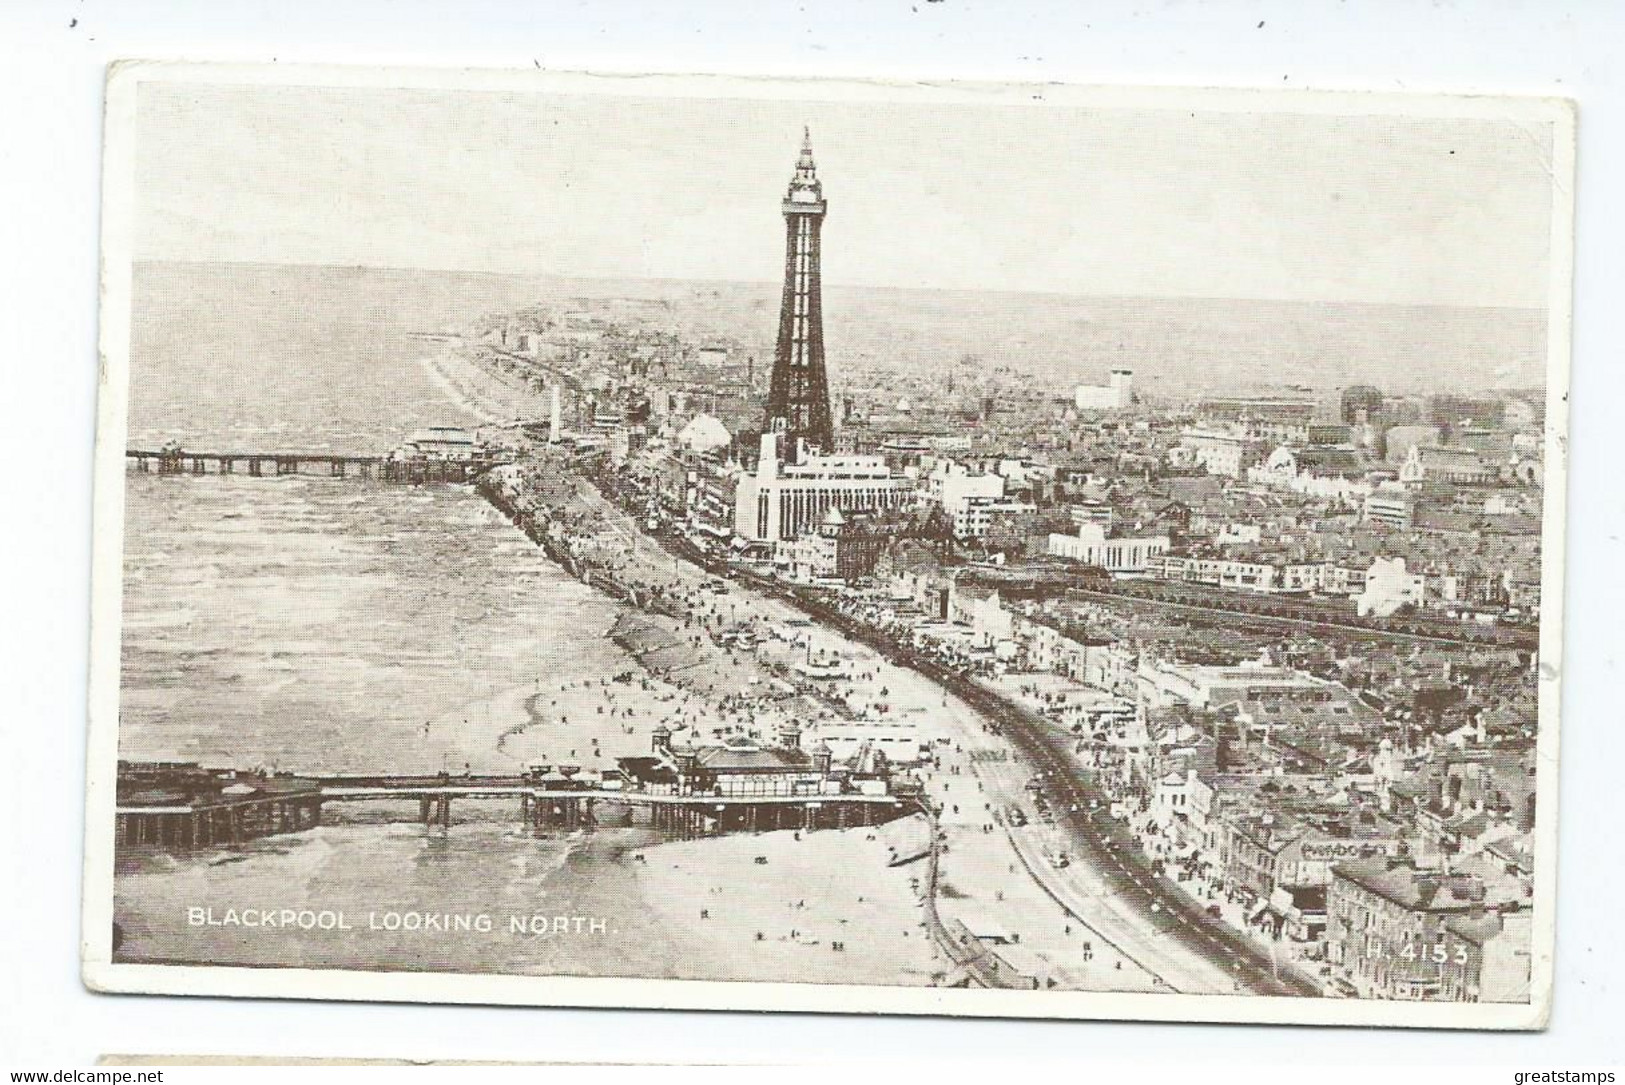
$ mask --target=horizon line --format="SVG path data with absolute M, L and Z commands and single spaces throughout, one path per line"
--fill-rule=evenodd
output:
M 1316 299 L 1195 294 L 1136 294 L 1080 293 L 1044 290 L 1017 290 L 988 287 L 946 287 L 879 285 L 866 283 L 833 283 L 825 278 L 823 286 L 837 290 L 888 290 L 912 293 L 975 294 L 1082 299 L 1181 301 L 1211 301 L 1312 306 L 1321 305 L 1394 309 L 1411 309 L 1533 313 L 1549 316 L 1550 306 L 1481 305 L 1414 301 L 1372 301 L 1356 299 Z M 540 271 L 498 271 L 463 268 L 339 262 L 181 259 L 160 257 L 133 257 L 130 265 L 151 264 L 276 268 L 299 268 L 464 275 L 509 279 L 555 279 L 602 283 L 638 282 L 769 287 L 777 291 L 781 284 L 775 279 L 726 279 L 628 275 L 615 277 Z

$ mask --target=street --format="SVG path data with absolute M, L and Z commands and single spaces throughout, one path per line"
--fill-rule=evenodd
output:
M 995 693 L 888 638 L 822 600 L 814 592 L 735 570 L 678 537 L 662 536 L 663 545 L 718 576 L 742 575 L 755 589 L 786 602 L 952 692 L 1011 741 L 1021 760 L 1006 763 L 1004 772 L 988 774 L 998 786 L 992 797 L 1006 803 L 1024 798 L 1024 780 L 1034 772 L 1043 774 L 1057 814 L 1057 824 L 1080 861 L 1057 871 L 1041 860 L 1035 863 L 1014 832 L 1010 839 L 1035 879 L 1058 902 L 1172 991 L 1319 997 L 1319 985 L 1279 963 L 1240 933 L 1205 913 L 1197 903 L 1159 880 L 1127 830 L 1103 816 L 1107 800 L 1090 773 L 1071 758 L 1069 740 L 1052 734 L 1046 722 Z M 1090 801 L 1098 801 L 1102 808 L 1091 811 Z

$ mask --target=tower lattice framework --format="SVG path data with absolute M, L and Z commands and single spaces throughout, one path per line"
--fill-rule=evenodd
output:
M 783 434 L 787 451 L 792 453 L 803 439 L 809 447 L 829 452 L 835 445 L 826 374 L 822 322 L 820 260 L 821 226 L 828 207 L 817 175 L 808 132 L 804 131 L 804 142 L 782 206 L 786 224 L 785 271 L 778 336 L 766 415 L 766 430 Z

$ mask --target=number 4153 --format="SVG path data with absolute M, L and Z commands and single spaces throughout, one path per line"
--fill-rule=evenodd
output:
M 1453 959 L 1457 964 L 1465 964 L 1468 959 L 1468 951 L 1465 944 L 1458 944 L 1452 947 L 1443 942 L 1429 944 L 1417 942 L 1406 942 L 1398 954 L 1406 960 L 1421 961 L 1431 961 L 1437 963 L 1445 963 Z

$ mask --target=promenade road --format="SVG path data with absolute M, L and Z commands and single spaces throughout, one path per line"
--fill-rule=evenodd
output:
M 1229 930 L 1172 886 L 1160 884 L 1124 830 L 1102 818 L 1089 818 L 1089 800 L 1104 798 L 1072 760 L 1067 742 L 1044 738 L 1047 723 L 1004 698 L 905 649 L 811 594 L 749 575 L 736 576 L 736 590 L 759 597 L 754 615 L 770 621 L 810 614 L 832 635 L 876 650 L 885 669 L 885 682 L 900 703 L 927 706 L 964 748 L 986 734 L 990 722 L 1012 752 L 1012 760 L 997 768 L 991 762 L 975 766 L 989 792 L 982 800 L 997 806 L 1025 800 L 1024 783 L 1036 772 L 1048 772 L 1055 781 L 1051 795 L 1074 862 L 1063 870 L 1050 866 L 1031 834 L 1011 834 L 1009 855 L 1062 907 L 1093 931 L 1102 945 L 1120 954 L 1131 974 L 1136 968 L 1161 989 L 1187 993 L 1319 995 L 1308 979 L 1287 973 L 1242 934 Z M 733 575 L 726 563 L 710 559 L 681 538 L 660 537 L 666 549 L 714 575 Z M 631 536 L 644 535 L 640 524 L 607 501 L 600 507 Z M 1142 989 L 1143 980 L 1122 985 Z M 929 796 L 941 804 L 944 793 Z
M 1010 741 L 1019 758 L 1001 782 L 1001 794 L 1021 787 L 1035 771 L 1047 774 L 1058 826 L 1068 835 L 1075 863 L 1059 873 L 1100 905 L 1084 914 L 1088 922 L 1172 988 L 1192 992 L 1319 996 L 1316 984 L 1286 968 L 1242 935 L 1204 913 L 1196 902 L 1155 877 L 1127 830 L 1097 811 L 1091 815 L 1091 799 L 1106 807 L 1105 797 L 1089 773 L 1071 758 L 1071 738 L 1053 734 L 1048 722 L 999 695 L 900 646 L 815 598 L 794 596 L 801 609 L 875 647 L 902 670 L 937 690 L 955 710 L 946 718 L 990 722 Z M 790 595 L 788 588 L 764 584 L 766 590 Z

